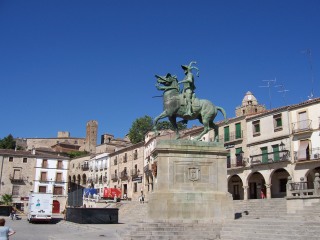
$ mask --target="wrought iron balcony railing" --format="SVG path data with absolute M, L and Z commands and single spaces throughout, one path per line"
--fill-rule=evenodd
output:
M 307 120 L 300 121 L 292 123 L 292 133 L 295 134 L 303 133 L 312 131 L 313 130 L 312 127 L 312 120 L 307 119 Z
M 220 135 L 219 138 L 219 142 L 226 143 L 230 143 L 238 141 L 243 140 L 243 131 L 237 131 L 235 132 L 231 132 L 228 136 Z
M 278 151 L 270 153 L 262 154 L 251 156 L 250 157 L 250 165 L 265 164 L 277 162 L 284 161 L 289 161 L 290 159 L 290 154 L 288 150 L 281 150 L 283 151 Z

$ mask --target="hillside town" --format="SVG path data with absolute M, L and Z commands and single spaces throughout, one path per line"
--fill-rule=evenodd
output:
M 15 139 L 17 146 L 25 150 L 0 149 L 1 170 L 0 175 L 0 195 L 12 194 L 14 208 L 26 213 L 30 192 L 53 193 L 53 213 L 61 213 L 68 207 L 85 207 L 90 208 L 105 207 L 108 200 L 114 200 L 107 193 L 108 189 L 117 189 L 119 193 L 115 196 L 118 200 L 135 201 L 141 200 L 141 196 L 147 201 L 157 181 L 157 164 L 154 160 L 153 151 L 159 140 L 176 138 L 174 132 L 170 130 L 164 130 L 156 134 L 152 131 L 147 133 L 143 142 L 132 144 L 128 138 L 120 139 L 109 133 L 102 134 L 98 145 L 98 122 L 90 119 L 86 124 L 86 136 L 82 138 L 72 137 L 69 132 L 58 132 L 57 137 L 39 138 L 26 138 L 20 137 Z M 222 121 L 216 123 L 219 128 L 219 142 L 223 144 L 228 153 L 226 157 L 228 190 L 234 200 L 286 198 L 287 194 L 286 186 L 289 178 L 294 182 L 302 182 L 312 190 L 316 173 L 320 173 L 320 98 L 315 98 L 295 104 L 267 110 L 265 106 L 259 103 L 254 94 L 248 91 L 244 96 L 239 106 L 235 107 L 235 117 L 229 118 L 227 123 Z M 202 131 L 203 126 L 197 126 L 181 131 L 181 139 L 191 140 Z M 200 139 L 204 142 L 212 142 L 215 137 L 213 129 Z M 70 159 L 66 153 L 76 151 L 87 151 L 86 155 Z M 86 189 L 93 190 L 86 195 Z

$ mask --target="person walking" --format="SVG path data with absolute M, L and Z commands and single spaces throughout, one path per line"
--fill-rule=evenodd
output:
M 16 211 L 13 207 L 11 212 L 10 216 L 11 214 L 11 219 L 14 220 L 16 219 Z
M 0 240 L 9 240 L 9 236 L 13 235 L 14 233 L 15 235 L 15 231 L 12 228 L 5 226 L 5 219 L 1 218 L 0 221 Z

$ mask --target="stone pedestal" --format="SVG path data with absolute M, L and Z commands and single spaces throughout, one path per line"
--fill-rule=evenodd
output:
M 149 220 L 208 220 L 216 222 L 220 222 L 229 219 L 234 219 L 233 203 L 231 194 L 227 192 L 227 163 L 226 158 L 227 152 L 222 144 L 209 142 L 200 142 L 184 140 L 159 140 L 154 151 L 155 161 L 157 164 L 157 176 L 154 188 L 154 192 L 149 196 L 148 213 Z

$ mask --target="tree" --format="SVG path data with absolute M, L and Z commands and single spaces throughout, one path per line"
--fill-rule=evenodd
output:
M 3 194 L 1 197 L 1 201 L 0 199 L 1 204 L 7 205 L 11 205 L 12 203 L 12 195 L 8 194 Z
M 145 134 L 150 131 L 153 130 L 154 124 L 153 125 L 153 120 L 151 117 L 146 115 L 146 116 L 136 119 L 133 123 L 129 131 L 128 137 L 133 144 L 144 141 Z M 169 121 L 162 121 L 157 123 L 157 130 L 167 130 L 169 129 L 174 130 L 173 126 L 172 125 Z M 186 129 L 187 125 L 186 121 L 182 121 L 177 123 L 178 127 L 179 130 Z
M 166 130 L 170 129 L 171 130 L 176 130 L 173 127 L 173 126 L 170 121 L 162 121 L 157 123 L 157 130 Z M 178 122 L 177 123 L 178 129 L 181 130 L 186 129 L 187 127 L 187 121 L 183 121 L 185 120 Z
M 135 144 L 136 143 L 138 143 L 144 141 L 145 134 L 153 129 L 153 119 L 149 116 L 146 115 L 146 116 L 136 119 L 133 123 L 129 131 L 128 136 L 131 142 Z
M 16 142 L 11 134 L 8 135 L 8 136 L 2 139 L 0 139 L 0 149 L 15 149 L 16 145 Z
M 67 154 L 71 159 L 80 157 L 88 155 L 88 152 L 86 151 L 74 151 L 67 153 Z

